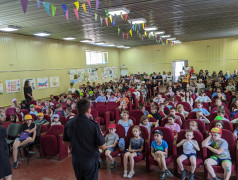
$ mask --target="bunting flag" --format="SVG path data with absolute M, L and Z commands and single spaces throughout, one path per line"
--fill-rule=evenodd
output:
M 96 11 L 98 9 L 99 5 L 99 0 L 96 0 Z
M 67 5 L 65 4 L 61 4 L 62 8 L 63 8 L 64 14 L 65 16 L 67 9 Z
M 50 3 L 46 2 L 43 2 L 43 5 L 48 15 L 51 16 L 50 9 Z
M 91 10 L 91 5 L 90 0 L 87 0 L 87 2 Z
M 147 32 L 145 31 L 144 30 L 144 35 L 147 36 Z
M 131 36 L 132 38 L 132 29 L 129 31 Z
M 52 4 L 51 3 L 52 16 L 55 16 L 56 8 L 56 6 L 55 6 Z
M 125 22 L 127 20 L 128 16 L 128 14 L 126 14 L 125 17 Z
M 27 8 L 28 4 L 28 0 L 21 0 L 21 3 L 24 14 L 26 13 Z
M 67 9 L 65 15 L 67 22 L 68 20 L 68 10 Z
M 129 34 L 127 32 L 127 41 L 129 38 Z
M 140 24 L 138 24 L 139 32 L 141 29 L 141 28 Z
M 139 35 L 139 31 L 137 29 L 137 37 Z
M 95 21 L 97 21 L 97 18 L 98 16 L 95 12 Z
M 108 18 L 105 18 L 105 22 L 108 27 Z
M 121 14 L 121 19 L 124 20 L 122 13 Z
M 113 20 L 112 26 L 115 26 L 115 21 Z
M 144 30 L 145 24 L 143 23 L 142 25 Z
M 120 33 L 120 28 L 118 26 L 118 37 Z
M 44 0 L 37 0 L 37 7 L 40 8 L 43 1 Z
M 100 17 L 101 27 L 102 25 L 103 19 L 104 18 Z
M 107 9 L 105 10 L 106 16 L 107 18 L 108 16 L 108 10 Z
M 132 29 L 135 30 L 135 26 L 133 24 Z
M 135 31 L 137 31 L 137 24 L 135 24 Z
M 79 1 L 74 2 L 75 5 L 78 12 L 79 6 Z
M 168 44 L 168 40 L 166 40 L 166 44 Z
M 77 9 L 73 9 L 76 17 L 77 19 L 78 21 L 79 19 L 78 10 Z
M 112 24 L 112 15 L 109 16 L 111 22 Z
M 83 3 L 82 6 L 84 10 L 85 13 L 87 13 L 87 11 L 85 3 Z
M 124 39 L 124 33 L 122 33 L 123 41 Z

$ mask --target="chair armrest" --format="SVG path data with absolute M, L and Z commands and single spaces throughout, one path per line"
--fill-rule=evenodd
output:
M 203 160 L 207 159 L 207 148 L 203 147 L 202 149 L 203 153 Z
M 177 158 L 177 148 L 175 140 L 173 143 L 173 158 Z
M 116 108 L 115 111 L 115 124 L 117 124 L 120 119 L 120 113 L 119 108 Z
M 104 117 L 106 130 L 107 130 L 110 123 L 110 111 L 108 111 L 104 113 Z
M 145 154 L 146 158 L 148 158 L 150 153 L 150 141 L 147 139 L 145 142 Z
M 133 110 L 132 109 L 132 103 L 133 102 L 129 101 L 128 106 L 129 111 Z

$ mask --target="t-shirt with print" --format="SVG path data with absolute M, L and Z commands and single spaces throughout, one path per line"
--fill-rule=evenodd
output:
M 220 154 L 215 154 L 215 152 L 213 156 L 215 156 L 221 159 L 231 159 L 230 153 L 229 151 L 229 147 L 227 141 L 225 139 L 221 138 L 220 140 L 215 142 L 215 141 L 211 139 L 208 143 L 209 145 L 215 149 L 217 149 L 221 148 L 225 150 Z
M 144 147 L 144 139 L 142 138 L 137 139 L 133 138 L 131 138 L 129 144 L 131 147 L 131 149 L 135 149 L 133 150 L 140 149 L 143 145 Z
M 194 146 L 191 142 L 187 141 L 185 140 L 187 139 L 184 139 L 180 142 L 185 142 L 183 145 L 183 153 L 186 154 L 190 154 L 192 153 L 196 154 L 196 150 Z M 192 140 L 193 143 L 197 146 L 198 146 L 198 144 L 196 140 Z
M 157 144 L 155 140 L 153 141 L 152 141 L 151 145 L 151 149 L 154 149 L 154 152 L 158 151 L 162 151 L 165 152 L 165 149 L 168 149 L 168 145 L 166 141 L 164 140 L 162 140 L 161 144 Z
M 114 144 L 114 142 L 119 140 L 119 136 L 115 133 L 116 134 L 111 135 L 113 134 L 107 134 L 105 138 L 106 144 L 106 146 L 110 146 Z
M 123 105 L 127 105 L 129 103 L 129 99 L 127 98 L 121 98 L 120 100 L 120 104 Z

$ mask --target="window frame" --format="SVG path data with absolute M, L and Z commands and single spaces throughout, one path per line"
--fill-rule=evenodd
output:
M 85 51 L 86 57 L 86 64 L 87 66 L 96 65 L 101 65 L 108 64 L 108 60 L 109 62 L 108 57 L 108 52 L 106 51 L 97 51 L 87 50 Z M 101 62 L 103 63 L 98 63 L 88 64 L 87 59 L 87 53 L 90 53 L 90 63 L 91 61 L 91 53 L 102 53 L 102 61 Z

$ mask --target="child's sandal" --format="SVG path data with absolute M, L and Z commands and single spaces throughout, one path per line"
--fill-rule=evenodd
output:
M 135 173 L 135 172 L 130 171 L 127 177 L 128 178 L 132 178 Z

